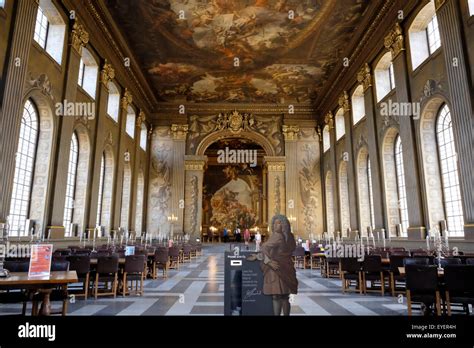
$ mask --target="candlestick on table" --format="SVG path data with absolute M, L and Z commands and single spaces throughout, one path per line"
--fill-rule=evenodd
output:
M 428 237 L 427 235 L 426 240 L 427 249 L 429 252 L 430 248 L 429 235 Z

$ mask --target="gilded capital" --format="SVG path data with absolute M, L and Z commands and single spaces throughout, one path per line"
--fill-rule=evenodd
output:
M 362 84 L 363 86 L 364 92 L 369 88 L 372 86 L 372 79 L 370 66 L 366 63 L 364 65 L 359 72 L 358 71 L 357 78 L 358 82 Z
M 332 112 L 331 111 L 327 113 L 325 117 L 324 122 L 328 126 L 330 130 L 334 128 L 334 117 Z
M 82 54 L 82 47 L 84 47 L 89 41 L 89 34 L 87 33 L 82 25 L 75 22 L 71 33 L 71 44 L 74 49 L 80 54 Z
M 171 126 L 171 130 L 172 136 L 174 140 L 185 140 L 189 128 L 187 124 L 172 124 Z
M 285 140 L 286 141 L 297 140 L 299 131 L 300 131 L 299 126 L 291 125 L 284 125 L 282 126 L 282 130 Z
M 112 65 L 107 63 L 107 60 L 105 60 L 105 62 L 101 71 L 100 76 L 100 81 L 106 88 L 108 87 L 108 83 L 115 78 L 115 71 L 112 66 Z
M 121 105 L 122 109 L 127 109 L 129 105 L 131 105 L 133 101 L 133 97 L 131 93 L 129 92 L 127 88 L 125 88 L 124 94 L 121 100 Z
M 185 160 L 185 170 L 190 171 L 204 171 L 206 166 L 206 161 L 204 160 Z
M 139 129 L 144 121 L 145 122 L 146 119 L 145 114 L 143 111 L 144 110 L 140 110 L 139 114 L 136 121 L 136 125 Z
M 339 107 L 341 107 L 342 108 L 344 112 L 346 112 L 350 111 L 350 103 L 349 96 L 347 92 L 348 91 L 344 91 L 342 95 L 340 96 L 338 101 Z
M 390 32 L 385 38 L 384 43 L 385 47 L 391 51 L 392 56 L 392 60 L 396 58 L 401 52 L 405 50 L 404 44 L 404 40 L 403 31 L 398 22 Z

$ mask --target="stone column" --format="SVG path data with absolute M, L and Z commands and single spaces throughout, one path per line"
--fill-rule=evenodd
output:
M 16 8 L 14 26 L 12 31 L 10 51 L 8 57 L 7 70 L 5 74 L 3 99 L 2 102 L 2 114 L 0 114 L 0 147 L 2 154 L 0 158 L 0 222 L 5 222 L 9 213 L 13 184 L 15 168 L 15 155 L 17 151 L 19 134 L 23 108 L 23 88 L 26 78 L 35 25 L 38 5 L 38 0 L 34 1 L 17 1 Z
M 267 177 L 268 203 L 267 201 L 268 213 L 268 223 L 271 231 L 270 223 L 274 215 L 279 214 L 286 215 L 286 209 L 285 170 L 285 156 L 265 156 L 264 161 L 268 172 Z
M 468 55 L 463 45 L 462 22 L 462 17 L 459 7 L 459 0 L 435 0 L 436 10 L 446 67 L 447 75 L 451 97 L 451 113 L 454 137 L 458 158 L 459 177 L 463 202 L 464 223 L 465 239 L 474 239 L 474 190 L 474 178 L 472 171 L 474 167 L 473 150 L 473 116 L 472 93 L 466 59 Z
M 202 213 L 203 181 L 204 172 L 207 162 L 207 156 L 185 156 L 185 192 L 184 197 L 185 201 L 184 218 L 184 232 L 190 236 L 191 240 L 195 240 L 197 238 L 201 238 Z
M 364 96 L 368 143 L 369 157 L 371 165 L 372 188 L 373 194 L 373 200 L 375 223 L 375 228 L 381 228 L 384 226 L 383 211 L 382 189 L 380 171 L 379 151 L 377 141 L 377 134 L 374 107 L 374 91 L 372 85 L 372 77 L 371 70 L 368 64 L 365 64 L 359 72 L 357 76 L 358 83 L 362 83 L 364 91 Z
M 64 231 L 65 226 L 63 226 L 65 198 L 69 164 L 70 146 L 76 120 L 80 115 L 64 117 L 63 115 L 56 115 L 58 118 L 58 144 L 56 156 L 56 166 L 53 173 L 52 181 L 54 184 L 54 190 L 52 190 L 52 207 L 51 214 L 47 228 L 53 230 L 60 230 Z M 73 27 L 70 40 L 71 46 L 68 56 L 66 76 L 67 77 L 62 99 L 68 102 L 76 102 L 77 84 L 77 79 L 82 52 L 82 48 L 89 42 L 89 34 L 84 30 L 83 26 L 76 22 Z M 94 122 L 84 117 L 84 123 Z M 94 104 L 94 109 L 97 115 L 97 108 Z
M 296 234 L 300 234 L 298 221 L 297 202 L 299 201 L 298 188 L 298 169 L 297 158 L 298 160 L 297 146 L 299 126 L 283 125 L 282 129 L 285 141 L 285 149 L 286 161 L 285 165 L 286 169 L 285 173 L 286 193 L 287 201 L 283 202 L 287 207 L 288 216 L 296 217 L 296 220 L 292 222 L 293 232 Z
M 356 168 L 355 153 L 353 150 L 353 129 L 351 115 L 350 100 L 347 91 L 344 91 L 342 95 L 339 98 L 339 106 L 343 108 L 344 114 L 345 136 L 344 140 L 345 144 L 345 149 L 347 161 L 347 177 L 348 183 L 349 203 L 350 225 L 352 231 L 358 230 L 359 223 L 358 218 L 359 214 L 356 196 L 356 189 L 357 189 L 355 172 Z
M 188 128 L 188 124 L 173 124 L 171 127 L 171 131 L 173 142 L 172 176 L 171 183 L 171 213 L 178 217 L 178 220 L 174 224 L 174 233 L 183 233 L 183 221 L 185 204 L 184 197 L 185 173 L 184 159 L 185 155 L 186 139 Z
M 141 141 L 141 127 L 146 119 L 145 114 L 141 109 L 136 120 L 135 137 L 134 162 L 133 161 L 134 166 L 132 169 L 132 182 L 131 191 L 130 224 L 130 230 L 135 232 L 136 234 L 142 231 L 136 231 L 137 210 L 138 196 L 138 176 L 140 168 L 140 159 L 142 150 L 140 145 Z M 145 177 L 145 169 L 143 168 L 143 174 Z M 144 225 L 142 220 L 142 230 Z M 143 210 L 143 204 L 141 209 Z M 143 212 L 142 213 L 142 219 L 143 217 Z
M 425 226 L 423 216 L 423 207 L 421 197 L 421 187 L 419 173 L 419 165 L 417 159 L 417 146 L 414 135 L 415 131 L 412 115 L 405 115 L 398 118 L 400 135 L 402 141 L 403 151 L 403 160 L 406 189 L 409 226 L 407 233 L 408 239 L 423 239 L 425 236 Z M 404 41 L 403 32 L 398 23 L 385 39 L 385 47 L 391 51 L 394 70 L 397 100 L 398 103 L 410 103 L 409 84 L 407 77 L 407 57 L 404 45 Z
M 99 103 L 96 118 L 95 136 L 91 137 L 91 160 L 90 173 L 89 177 L 91 181 L 88 204 L 86 206 L 86 216 L 88 217 L 87 224 L 89 229 L 95 228 L 97 215 L 100 176 L 101 162 L 104 149 L 103 144 L 104 146 L 105 124 L 105 116 L 107 113 L 108 91 L 108 82 L 112 80 L 115 76 L 115 72 L 111 65 L 105 62 L 101 71 L 98 93 L 98 97 Z M 111 145 L 118 144 L 117 139 L 114 141 L 112 134 L 110 131 L 108 140 Z M 112 212 L 109 229 L 110 231 L 113 227 Z M 115 195 L 115 191 L 112 192 L 112 203 Z M 115 158 L 114 163 L 118 162 Z

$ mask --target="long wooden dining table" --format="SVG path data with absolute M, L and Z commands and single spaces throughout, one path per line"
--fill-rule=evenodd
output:
M 68 284 L 77 283 L 78 279 L 76 271 L 58 271 L 56 272 L 51 272 L 50 276 L 38 276 L 30 277 L 27 272 L 12 272 L 9 277 L 4 278 L 0 278 L 0 290 L 26 289 L 32 291 L 37 291 L 43 295 L 43 300 L 40 312 L 41 315 L 50 315 L 51 313 L 50 295 L 54 288 L 60 287 L 66 291 Z

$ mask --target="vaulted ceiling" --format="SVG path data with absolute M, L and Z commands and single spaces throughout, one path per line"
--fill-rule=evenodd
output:
M 173 102 L 186 100 L 196 102 L 276 103 L 309 102 L 318 97 L 335 66 L 341 65 L 349 43 L 353 41 L 355 28 L 361 24 L 370 2 L 366 0 L 137 0 L 131 1 L 105 0 L 106 5 L 139 62 L 159 101 Z

